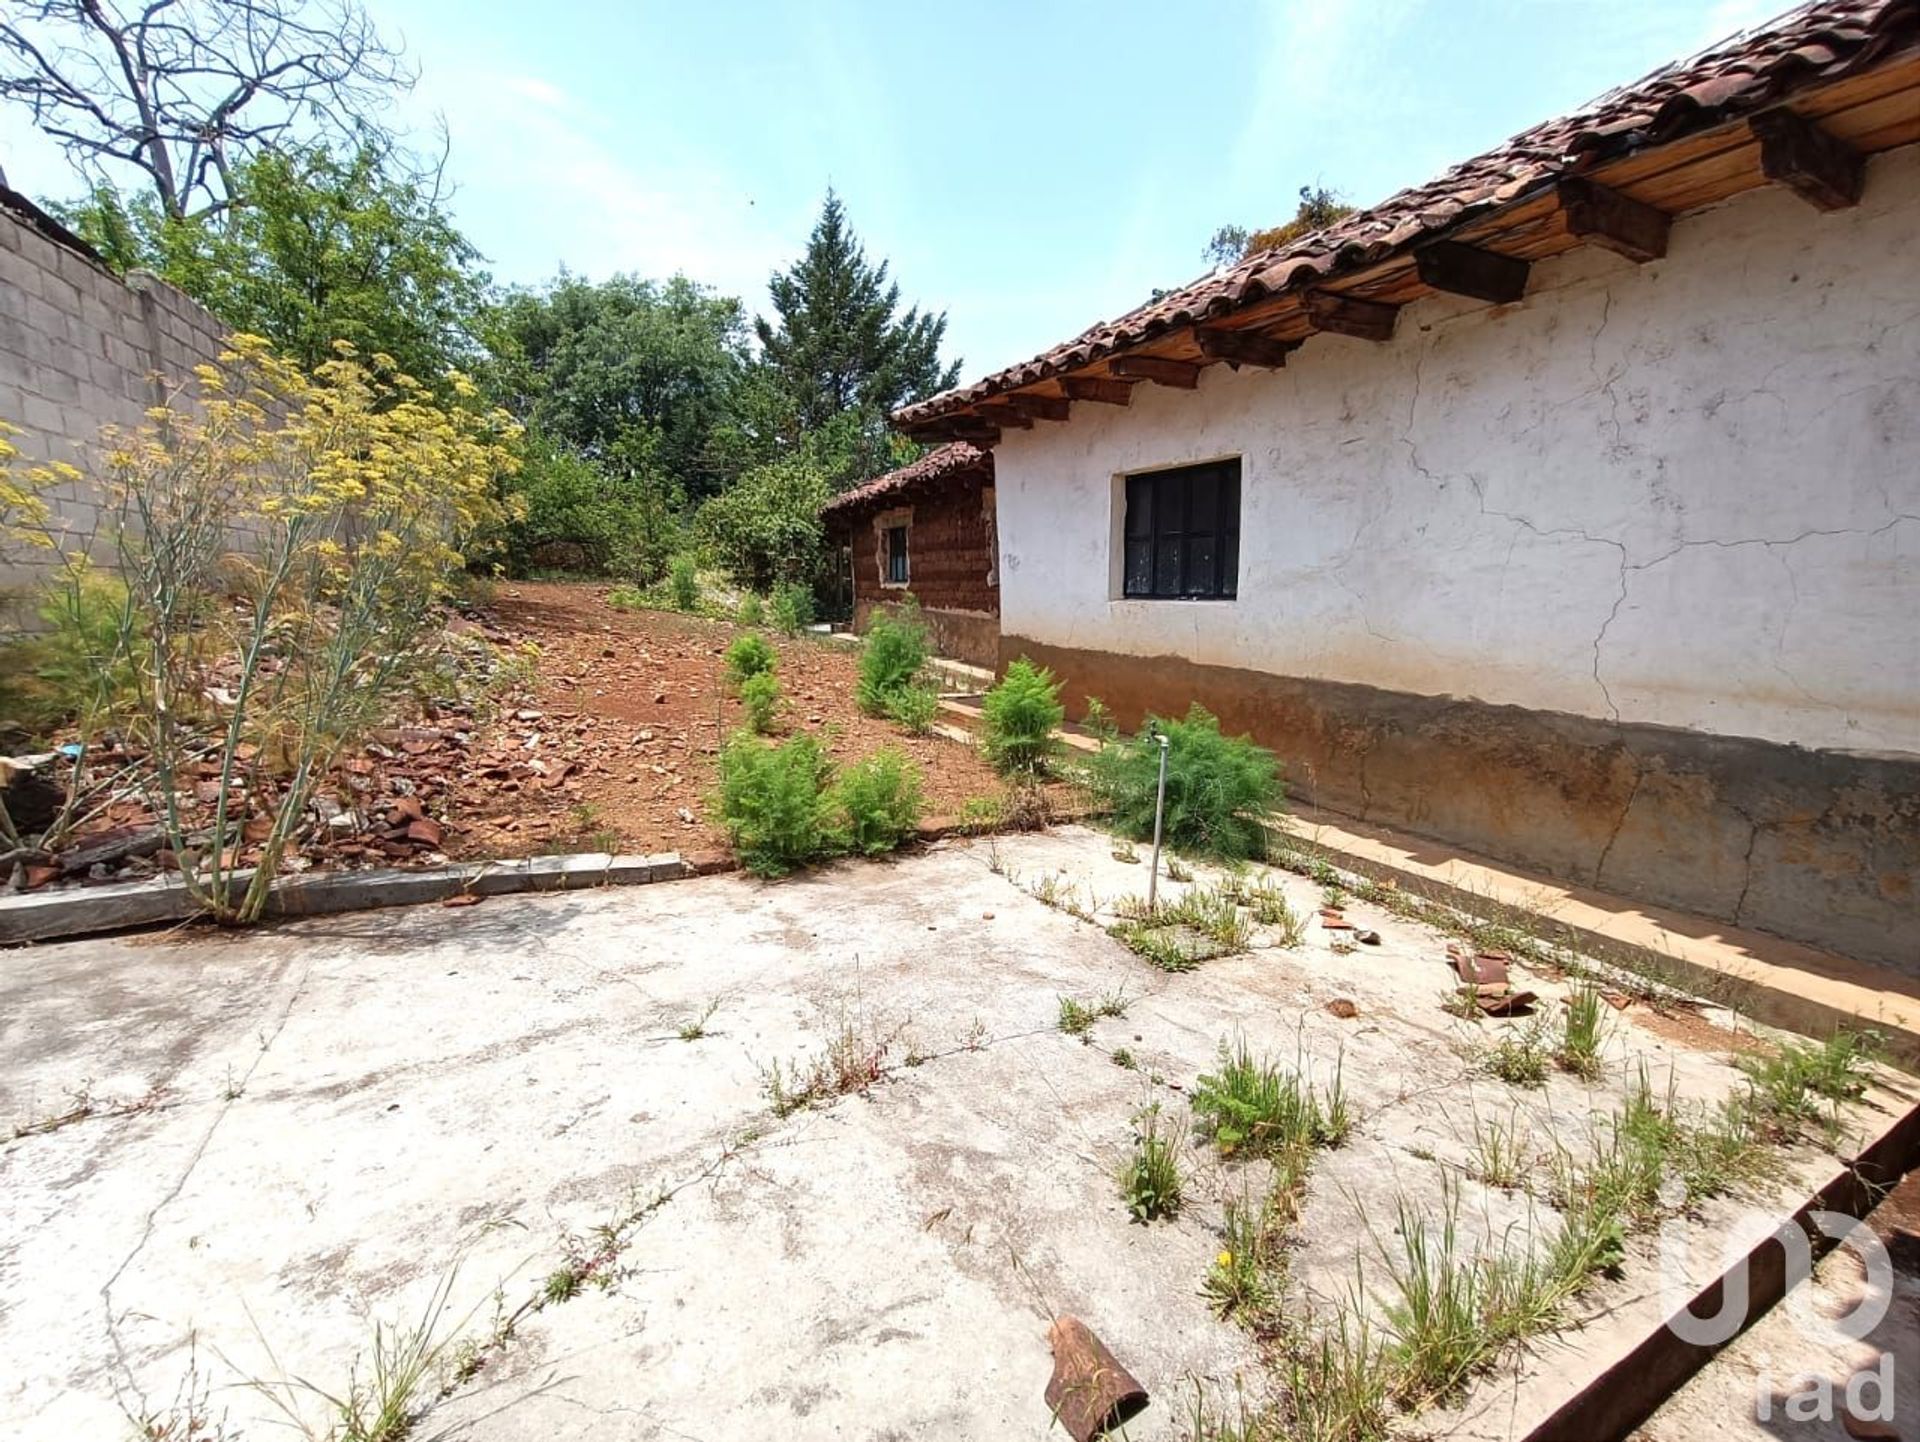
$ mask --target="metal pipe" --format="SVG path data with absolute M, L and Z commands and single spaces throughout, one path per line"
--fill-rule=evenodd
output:
M 1147 903 L 1148 915 L 1155 914 L 1157 907 L 1157 883 L 1162 844 L 1162 834 L 1164 803 L 1169 746 L 1169 738 L 1163 733 L 1156 731 L 1154 735 L 1160 749 L 1152 852 Z

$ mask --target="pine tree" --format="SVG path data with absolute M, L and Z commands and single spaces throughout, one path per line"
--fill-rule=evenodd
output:
M 880 423 L 897 406 L 955 384 L 959 364 L 942 367 L 938 356 L 946 325 L 945 314 L 923 314 L 914 306 L 898 317 L 899 287 L 888 279 L 888 263 L 870 264 L 837 196 L 830 189 L 804 255 L 788 271 L 774 275 L 768 284 L 778 324 L 761 317 L 755 323 L 767 362 L 778 377 L 797 424 L 811 432 L 851 412 L 860 412 L 862 423 Z

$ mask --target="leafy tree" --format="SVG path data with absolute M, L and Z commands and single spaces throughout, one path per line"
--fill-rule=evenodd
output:
M 115 266 L 149 268 L 196 298 L 237 331 L 264 336 L 283 354 L 311 368 L 332 357 L 335 341 L 346 340 L 364 355 L 387 353 L 406 372 L 427 381 L 474 359 L 479 346 L 474 332 L 488 284 L 476 251 L 453 225 L 434 190 L 393 168 L 389 151 L 372 143 L 342 157 L 320 147 L 262 154 L 237 168 L 245 199 L 218 221 L 170 217 L 148 194 L 127 202 L 110 187 L 99 186 L 87 200 L 61 209 L 64 218 Z
M 26 106 L 40 130 L 62 146 L 80 174 L 104 183 L 125 166 L 141 172 L 150 198 L 168 218 L 207 217 L 235 204 L 244 192 L 245 162 L 291 144 L 338 143 L 381 133 L 377 120 L 396 92 L 411 88 L 413 78 L 399 51 L 384 41 L 357 0 L 167 0 L 123 6 L 92 0 L 33 0 L 0 9 L 0 98 Z
M 756 591 L 766 591 L 776 583 L 814 585 L 823 578 L 828 558 L 819 510 L 833 493 L 826 474 L 804 454 L 791 453 L 745 473 L 733 487 L 707 501 L 698 512 L 695 524 L 717 559 L 738 583 Z
M 506 566 L 515 575 L 539 568 L 621 574 L 647 584 L 658 578 L 684 539 L 685 496 L 651 463 L 631 468 L 607 468 L 536 431 L 527 437 L 523 467 L 505 488 L 518 502 L 510 507 L 503 548 Z
M 1216 230 L 1203 252 L 1203 258 L 1214 264 L 1230 264 L 1255 253 L 1278 247 L 1313 231 L 1324 228 L 1353 213 L 1354 207 L 1344 204 L 1337 193 L 1322 186 L 1302 186 L 1299 191 L 1299 202 L 1293 219 L 1275 227 L 1252 231 L 1240 225 L 1225 225 Z
M 738 427 L 734 405 L 747 369 L 747 336 L 741 304 L 678 275 L 663 283 L 622 276 L 594 285 L 564 274 L 545 292 L 515 292 L 489 318 L 487 330 L 496 359 L 486 375 L 496 399 L 549 436 L 615 473 L 652 463 L 695 498 L 716 491 L 764 453 L 752 444 L 730 446 L 715 435 Z
M 959 362 L 943 367 L 938 356 L 946 325 L 945 314 L 922 314 L 916 306 L 899 315 L 899 286 L 889 280 L 887 262 L 869 262 L 837 195 L 829 191 L 804 255 L 787 271 L 774 275 L 768 283 L 776 319 L 758 318 L 756 328 L 762 350 L 798 429 L 811 433 L 851 414 L 860 433 L 882 432 L 888 413 L 896 407 L 954 384 Z M 863 446 L 862 473 L 878 459 L 871 440 Z

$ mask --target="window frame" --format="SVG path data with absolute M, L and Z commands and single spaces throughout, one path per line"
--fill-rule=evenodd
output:
M 1203 461 L 1118 474 L 1115 479 L 1116 599 L 1126 601 L 1192 601 L 1231 602 L 1237 600 L 1244 471 L 1242 456 L 1236 454 Z M 1195 516 L 1209 507 L 1196 483 L 1210 482 L 1210 518 Z M 1208 573 L 1204 584 L 1194 584 L 1192 574 L 1201 567 Z
M 873 516 L 874 553 L 877 579 L 880 588 L 890 590 L 908 590 L 911 585 L 912 553 L 911 533 L 913 516 L 912 507 L 897 507 Z M 895 530 L 902 533 L 903 580 L 890 579 L 892 554 L 889 538 Z

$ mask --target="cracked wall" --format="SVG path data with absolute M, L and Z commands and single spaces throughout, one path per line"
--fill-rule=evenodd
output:
M 1500 310 L 1443 298 L 1408 307 L 1390 344 L 1316 336 L 1279 372 L 1210 367 L 1193 393 L 1141 385 L 1127 409 L 1077 404 L 1071 423 L 1009 433 L 997 449 L 1005 659 L 1029 650 L 1129 719 L 1197 699 L 1273 744 L 1328 805 L 1453 840 L 1563 876 L 1920 970 L 1914 896 L 1920 869 L 1920 322 L 1920 148 L 1876 158 L 1861 207 L 1823 216 L 1783 190 L 1761 190 L 1675 223 L 1669 257 L 1640 267 L 1596 249 L 1537 265 L 1526 301 Z M 1244 461 L 1239 599 L 1175 604 L 1117 599 L 1111 557 L 1113 477 L 1126 471 L 1238 454 Z
M 1129 409 L 1077 404 L 1071 423 L 1009 433 L 999 446 L 1004 630 L 1049 643 L 1150 655 L 1819 747 L 1920 753 L 1920 292 L 1920 149 L 1875 159 L 1862 206 L 1823 217 L 1782 189 L 1763 190 L 1675 223 L 1669 257 L 1641 267 L 1592 249 L 1537 266 L 1528 298 L 1513 308 L 1437 299 L 1407 308 L 1391 344 L 1317 336 L 1280 372 L 1208 368 L 1194 394 L 1140 385 Z M 1118 472 L 1240 453 L 1245 477 L 1237 603 L 1124 602 L 1112 598 L 1109 559 L 1111 477 Z

